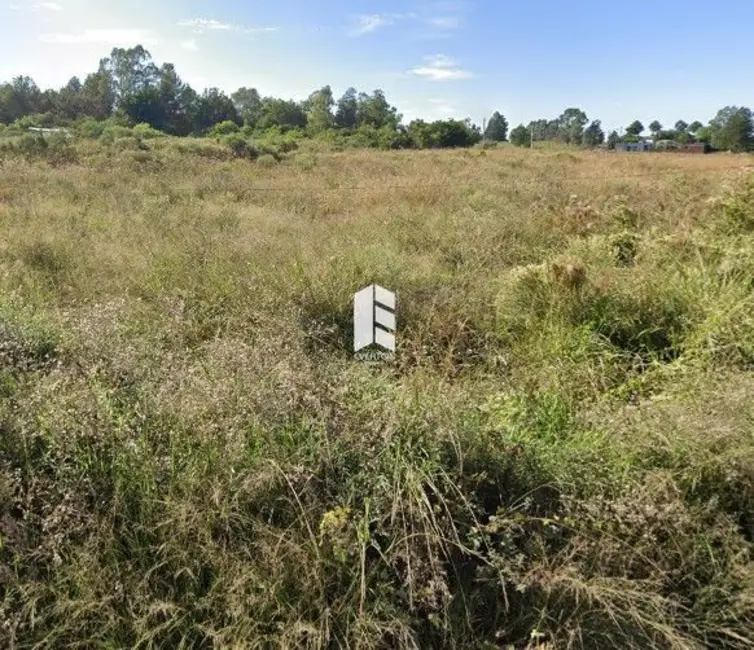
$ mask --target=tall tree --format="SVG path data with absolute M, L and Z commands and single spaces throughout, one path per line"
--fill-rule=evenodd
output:
M 729 106 L 720 110 L 710 122 L 711 136 L 711 143 L 714 148 L 738 152 L 751 150 L 754 146 L 754 125 L 752 121 L 752 110 L 746 107 Z
M 81 82 L 78 77 L 72 77 L 65 86 L 60 89 L 57 99 L 57 111 L 61 117 L 68 119 L 75 119 L 84 114 L 84 108 L 82 94 L 83 87 Z
M 377 89 L 370 95 L 364 93 L 360 93 L 357 99 L 357 126 L 368 125 L 373 126 L 378 129 L 384 126 L 390 126 L 394 128 L 400 123 L 401 117 L 397 112 L 397 109 L 388 103 L 383 90 Z
M 129 49 L 115 48 L 111 51 L 111 56 L 100 61 L 100 69 L 108 72 L 111 83 L 116 105 L 117 106 L 126 98 L 156 84 L 158 76 L 158 69 L 152 60 L 151 54 L 140 45 Z
M 232 100 L 224 93 L 216 88 L 211 88 L 204 91 L 198 99 L 195 111 L 194 120 L 194 127 L 196 131 L 202 132 L 216 124 L 227 120 L 241 124 L 241 121 Z
M 696 120 L 689 125 L 688 129 L 690 133 L 695 134 L 702 128 L 703 128 L 703 124 L 700 121 Z
M 607 138 L 607 145 L 608 149 L 613 150 L 615 149 L 617 144 L 621 141 L 617 131 L 613 130 L 609 134 Z
M 495 111 L 487 124 L 484 134 L 485 139 L 495 142 L 503 142 L 507 140 L 508 123 L 504 116 L 497 111 Z
M 582 140 L 583 130 L 588 121 L 586 113 L 582 110 L 578 108 L 568 108 L 562 113 L 558 119 L 559 137 L 563 142 L 571 144 L 580 144 Z
M 106 65 L 101 62 L 99 70 L 88 75 L 85 80 L 81 92 L 81 96 L 84 114 L 97 119 L 105 119 L 110 116 L 115 104 L 115 97 L 114 84 Z
M 247 125 L 254 127 L 258 123 L 262 116 L 262 100 L 258 91 L 254 88 L 241 87 L 230 96 L 238 113 Z
M 354 88 L 348 88 L 343 95 L 337 102 L 334 120 L 336 128 L 353 128 L 357 126 L 358 120 L 358 102 L 357 93 Z
M 262 114 L 257 124 L 258 128 L 262 129 L 266 129 L 277 126 L 285 130 L 297 128 L 302 128 L 306 126 L 306 115 L 302 106 L 298 103 L 292 100 L 287 100 L 267 97 L 262 100 Z
M 176 135 L 188 135 L 192 130 L 192 118 L 196 108 L 196 93 L 180 79 L 172 63 L 164 63 L 158 73 L 158 97 L 160 112 L 161 128 L 167 132 Z
M 674 126 L 675 130 L 679 132 L 680 133 L 684 133 L 688 130 L 689 126 L 684 120 L 678 120 L 675 124 Z
M 626 127 L 626 132 L 628 135 L 637 137 L 641 135 L 644 130 L 644 125 L 638 120 L 636 120 Z
M 601 145 L 605 142 L 605 134 L 601 127 L 601 120 L 593 120 L 583 132 L 582 144 L 589 147 L 595 147 Z
M 328 85 L 311 94 L 305 103 L 307 126 L 308 129 L 315 133 L 326 130 L 334 126 L 334 116 L 332 110 L 335 104 L 331 87 Z
M 648 127 L 651 133 L 656 137 L 659 132 L 662 131 L 663 127 L 661 123 L 658 120 L 654 120 L 654 121 L 650 123 Z

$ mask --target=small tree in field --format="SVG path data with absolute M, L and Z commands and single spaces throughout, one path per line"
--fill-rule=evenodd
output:
M 529 129 L 522 124 L 519 125 L 510 132 L 510 142 L 516 146 L 531 147 L 531 134 Z
M 508 123 L 504 116 L 496 111 L 490 119 L 486 127 L 484 134 L 485 139 L 496 142 L 503 142 L 507 140 Z

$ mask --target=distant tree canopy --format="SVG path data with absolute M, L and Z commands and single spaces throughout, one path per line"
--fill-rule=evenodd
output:
M 508 130 L 508 123 L 504 116 L 497 111 L 495 111 L 486 126 L 484 133 L 484 139 L 496 142 L 503 142 L 507 140 Z
M 644 130 L 644 125 L 638 120 L 636 120 L 626 127 L 626 134 L 630 136 L 634 136 L 636 137 L 640 135 Z
M 406 126 L 401 115 L 379 88 L 367 93 L 349 87 L 337 100 L 329 84 L 300 100 L 262 96 L 256 88 L 244 85 L 229 95 L 217 88 L 208 88 L 199 93 L 181 79 L 173 65 L 167 62 L 158 67 L 145 47 L 138 45 L 131 48 L 114 48 L 109 56 L 101 59 L 96 70 L 82 79 L 73 76 L 60 90 L 41 90 L 29 76 L 18 76 L 0 86 L 0 124 L 17 124 L 21 126 L 60 126 L 112 119 L 123 124 L 146 124 L 167 134 L 227 136 L 242 129 L 239 138 L 272 130 L 282 135 L 287 132 L 337 141 L 346 138 L 360 146 L 389 148 L 412 147 L 468 147 L 483 139 L 529 147 L 532 142 L 550 141 L 585 147 L 607 146 L 612 149 L 621 139 L 614 130 L 606 139 L 600 120 L 590 120 L 580 107 L 568 107 L 556 118 L 542 118 L 518 126 L 509 132 L 509 122 L 500 111 L 494 111 L 483 132 L 468 120 L 414 120 Z M 754 133 L 751 110 L 745 107 L 729 106 L 720 110 L 709 123 L 676 121 L 673 129 L 667 130 L 656 119 L 648 125 L 655 141 L 670 140 L 680 143 L 704 142 L 718 149 L 742 151 L 754 150 Z M 639 140 L 645 126 L 636 119 L 625 130 L 623 141 Z
M 527 147 L 531 146 L 531 140 L 532 132 L 530 128 L 528 128 L 522 124 L 520 124 L 511 131 L 510 136 L 510 142 L 516 146 Z

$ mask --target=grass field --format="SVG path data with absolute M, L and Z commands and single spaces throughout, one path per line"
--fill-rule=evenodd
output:
M 140 148 L 80 142 L 74 153 L 51 160 L 6 156 L 0 160 L 0 646 L 6 648 L 519 648 L 742 649 L 754 645 L 754 158 L 730 155 L 616 154 L 562 150 L 489 150 L 329 153 L 310 149 L 253 162 L 202 155 L 202 148 L 165 138 Z M 373 281 L 397 293 L 397 359 L 371 366 L 352 359 L 352 294 Z

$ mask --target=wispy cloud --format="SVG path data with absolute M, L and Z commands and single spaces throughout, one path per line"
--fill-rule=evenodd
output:
M 427 20 L 428 25 L 431 27 L 442 30 L 451 30 L 459 28 L 461 23 L 459 18 L 455 16 L 442 16 L 440 17 L 432 17 Z
M 49 11 L 60 12 L 64 8 L 58 2 L 39 2 L 28 5 L 10 4 L 7 6 L 14 11 L 30 11 L 34 12 L 43 11 Z
M 389 13 L 385 14 L 363 14 L 355 17 L 354 22 L 355 23 L 350 32 L 351 36 L 359 36 L 373 32 L 380 28 L 392 25 L 398 22 L 411 19 L 416 18 L 416 14 L 412 13 Z
M 45 43 L 67 45 L 90 44 L 107 44 L 117 46 L 124 46 L 128 44 L 156 44 L 159 40 L 151 30 L 115 28 L 116 29 L 91 29 L 76 33 L 59 33 L 39 34 L 39 40 Z
M 179 27 L 191 28 L 195 34 L 201 34 L 207 31 L 230 31 L 248 33 L 273 32 L 280 29 L 277 27 L 258 27 L 218 21 L 214 19 L 195 18 L 180 21 L 178 24 Z
M 425 65 L 416 67 L 409 71 L 411 74 L 428 78 L 433 81 L 446 81 L 472 78 L 474 76 L 472 72 L 460 68 L 454 59 L 441 54 L 424 57 Z

